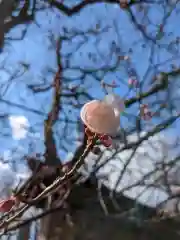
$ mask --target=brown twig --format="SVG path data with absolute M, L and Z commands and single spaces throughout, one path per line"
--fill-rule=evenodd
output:
M 92 140 L 87 146 L 84 152 L 79 159 L 67 173 L 65 172 L 63 176 L 61 177 L 59 177 L 49 186 L 37 196 L 34 198 L 28 201 L 27 200 L 27 204 L 17 209 L 16 210 L 12 217 L 10 217 L 10 213 L 11 215 L 12 211 L 5 215 L 6 216 L 6 220 L 5 221 L 4 216 L 0 219 L 1 223 L 0 226 L 1 230 L 3 227 L 7 233 L 7 226 L 17 219 L 18 218 L 26 211 L 32 206 L 34 205 L 44 198 L 45 198 L 49 195 L 52 194 L 57 191 L 66 183 L 66 180 L 70 180 L 73 178 L 74 174 L 79 167 L 84 163 L 84 160 L 90 151 L 91 151 L 97 140 L 97 137 L 95 133 L 93 140 L 92 138 Z M 71 189 L 67 189 L 68 192 Z

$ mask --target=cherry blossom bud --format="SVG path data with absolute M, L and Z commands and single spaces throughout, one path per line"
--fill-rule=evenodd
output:
M 10 197 L 10 198 L 6 200 L 2 200 L 0 203 L 0 212 L 5 212 L 3 213 L 8 212 L 9 212 L 13 206 L 14 206 L 16 202 L 16 198 L 14 196 Z
M 148 108 L 148 104 L 143 104 L 142 103 L 141 108 L 144 109 Z
M 131 87 L 138 87 L 138 83 L 137 79 L 130 78 L 128 81 L 128 85 Z
M 112 146 L 112 138 L 110 136 L 106 135 L 101 135 L 99 138 L 102 144 L 106 147 L 108 147 Z
M 151 119 L 153 115 L 150 111 L 146 113 L 142 116 L 143 120 L 147 120 L 146 121 Z
M 93 100 L 83 106 L 83 107 L 80 114 L 81 115 L 81 119 L 88 129 L 94 133 L 101 134 L 110 134 L 108 135 L 114 134 L 118 131 L 120 124 L 120 118 L 117 114 L 116 116 L 114 109 L 111 106 L 106 103 L 102 101 L 97 100 Z
M 149 108 L 147 104 L 142 104 L 140 107 L 140 114 L 143 120 L 149 120 L 153 117 L 153 113 L 149 110 Z

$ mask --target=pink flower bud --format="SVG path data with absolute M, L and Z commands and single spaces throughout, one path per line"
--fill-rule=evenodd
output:
M 112 146 L 112 138 L 110 136 L 106 135 L 101 135 L 99 138 L 102 144 L 106 147 L 108 147 Z
M 114 110 L 111 106 L 104 102 L 97 100 L 93 100 L 86 104 L 85 104 L 81 110 L 81 118 L 83 122 L 87 127 L 89 129 L 94 133 L 101 134 L 110 134 L 108 135 L 114 134 L 118 131 L 120 123 L 120 116 L 118 116 L 116 115 Z
M 143 110 L 143 114 L 148 114 L 149 113 L 149 109 L 148 108 L 144 108 Z
M 14 205 L 15 205 L 16 199 L 16 198 L 12 196 L 11 198 L 10 196 L 10 198 L 6 200 L 2 200 L 0 203 L 0 212 L 5 212 L 3 213 L 8 212 L 9 212 Z
M 138 87 L 138 83 L 137 79 L 130 78 L 128 81 L 128 85 L 131 87 Z
M 142 104 L 140 108 L 140 114 L 143 120 L 150 120 L 153 116 L 152 112 L 150 111 L 147 104 Z
M 145 109 L 148 108 L 148 104 L 143 104 L 139 107 L 141 107 L 141 109 Z
M 150 120 L 152 117 L 152 113 L 150 111 L 148 112 L 142 116 L 143 120 Z

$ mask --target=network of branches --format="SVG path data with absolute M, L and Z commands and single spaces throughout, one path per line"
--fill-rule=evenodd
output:
M 52 16 L 56 16 L 59 25 L 58 34 L 51 29 L 46 30 L 46 36 L 49 46 L 49 50 L 55 55 L 56 67 L 52 67 L 47 58 L 47 63 L 38 79 L 31 81 L 28 74 L 32 71 L 30 63 L 23 61 L 19 62 L 13 69 L 9 66 L 9 55 L 1 61 L 1 72 L 9 75 L 8 81 L 0 83 L 1 103 L 12 108 L 20 109 L 34 116 L 38 116 L 42 119 L 41 123 L 43 127 L 45 152 L 42 157 L 44 161 L 40 161 L 40 156 L 36 151 L 36 157 L 32 156 L 35 150 L 33 144 L 29 147 L 29 153 L 22 157 L 31 171 L 30 177 L 22 184 L 15 189 L 11 198 L 7 200 L 6 205 L 12 207 L 0 219 L 0 229 L 3 235 L 15 230 L 22 226 L 38 219 L 59 209 L 65 209 L 67 215 L 69 210 L 69 197 L 72 191 L 76 191 L 76 185 L 83 184 L 81 168 L 87 163 L 86 159 L 90 152 L 99 157 L 92 172 L 88 175 L 88 179 L 95 175 L 111 159 L 101 162 L 102 156 L 107 150 L 102 151 L 96 134 L 90 137 L 84 129 L 81 122 L 79 112 L 82 106 L 100 95 L 105 94 L 110 90 L 119 89 L 125 104 L 125 111 L 122 117 L 122 125 L 120 131 L 112 140 L 117 144 L 112 146 L 112 158 L 132 149 L 132 152 L 120 171 L 118 179 L 113 190 L 112 199 L 125 174 L 134 155 L 144 142 L 165 131 L 177 131 L 180 113 L 179 104 L 179 50 L 180 36 L 167 25 L 179 18 L 179 1 L 164 1 L 88 0 L 80 1 L 70 6 L 64 1 L 49 0 L 45 1 L 31 0 L 21 1 L 6 0 L 0 2 L 0 41 L 1 55 L 6 54 L 12 42 L 22 42 L 27 36 L 31 25 L 39 29 L 43 29 L 43 24 L 36 15 L 48 13 Z M 168 201 L 173 198 L 178 198 L 179 190 L 175 193 L 170 189 L 169 174 L 179 163 L 179 153 L 167 161 L 167 148 L 174 152 L 178 152 L 179 140 L 178 135 L 175 142 L 170 142 L 161 150 L 164 154 L 160 162 L 157 158 L 156 168 L 146 174 L 143 178 L 120 190 L 122 194 L 136 186 L 157 187 L 161 186 L 166 189 L 169 195 Z M 83 30 L 79 26 L 67 27 L 61 24 L 62 17 L 75 18 L 88 8 L 98 9 L 105 8 L 106 3 L 109 10 L 115 6 L 129 24 L 126 31 L 135 33 L 131 40 L 131 33 L 125 36 L 130 38 L 124 40 L 121 28 L 123 24 L 113 17 L 111 20 L 97 19 L 93 25 Z M 47 112 L 43 106 L 38 110 L 24 103 L 20 104 L 12 101 L 8 97 L 8 89 L 18 80 L 26 86 L 27 92 L 38 98 L 44 94 L 51 93 L 51 106 Z M 80 142 L 70 162 L 64 164 L 58 153 L 60 149 L 67 153 L 70 145 L 76 141 Z M 32 207 L 44 210 L 30 218 L 24 219 L 23 215 Z M 81 133 L 82 139 L 68 137 L 74 128 Z M 14 29 L 23 26 L 20 37 L 14 37 L 10 30 Z M 82 61 L 74 64 L 73 59 L 77 54 Z M 155 11 L 157 7 L 161 17 L 157 17 L 150 11 Z M 8 112 L 1 115 L 2 123 L 8 116 Z M 128 140 L 134 134 L 138 135 L 135 141 Z M 107 51 L 99 48 L 106 42 Z M 138 65 L 142 65 L 142 70 L 138 70 Z M 44 99 L 49 105 L 49 97 Z M 154 181 L 146 181 L 153 176 Z M 178 211 L 173 213 L 173 217 L 178 215 Z M 106 211 L 102 198 L 100 201 Z M 155 219 L 146 219 L 146 223 Z M 146 52 L 145 57 L 140 52 Z M 70 70 L 72 74 L 65 74 Z M 94 42 L 93 48 L 89 45 Z M 95 93 L 95 88 L 100 89 Z M 159 177 L 154 177 L 157 172 Z M 56 140 L 56 134 L 60 140 Z M 154 221 L 159 221 L 158 217 Z M 110 79 L 112 75 L 114 79 Z

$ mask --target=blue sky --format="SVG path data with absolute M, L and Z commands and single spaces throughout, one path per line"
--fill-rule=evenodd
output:
M 133 49 L 133 53 L 127 55 L 130 55 L 132 64 L 136 70 L 139 80 L 143 82 L 143 77 L 146 72 L 149 65 L 149 56 L 151 48 L 151 44 L 147 42 L 145 51 L 140 45 L 146 43 L 140 33 L 135 29 L 133 24 L 129 21 L 129 17 L 126 12 L 119 9 L 118 5 L 98 4 L 86 8 L 78 15 L 72 18 L 69 18 L 59 14 L 57 10 L 52 11 L 48 10 L 39 13 L 36 18 L 36 24 L 29 24 L 24 40 L 20 41 L 8 41 L 4 51 L 1 57 L 7 56 L 7 60 L 5 65 L 9 71 L 13 72 L 17 70 L 23 71 L 21 63 L 24 62 L 30 65 L 29 71 L 21 77 L 17 78 L 7 85 L 5 83 L 5 94 L 4 98 L 16 103 L 22 104 L 22 100 L 26 106 L 32 109 L 42 110 L 47 113 L 51 105 L 43 103 L 51 101 L 52 91 L 35 96 L 27 89 L 26 84 L 39 83 L 40 76 L 42 76 L 46 67 L 56 70 L 56 60 L 54 50 L 47 38 L 50 30 L 56 37 L 62 33 L 62 29 L 65 27 L 68 29 L 74 28 L 83 31 L 88 29 L 95 28 L 96 24 L 100 22 L 101 28 L 108 27 L 108 31 L 104 33 L 93 36 L 89 36 L 88 41 L 83 44 L 80 50 L 73 54 L 70 59 L 71 63 L 71 70 L 65 71 L 65 75 L 69 81 L 77 76 L 77 80 L 73 84 L 78 81 L 78 76 L 83 74 L 72 68 L 80 67 L 86 70 L 92 67 L 98 68 L 108 64 L 110 68 L 115 62 L 116 56 L 109 57 L 110 45 L 112 41 L 116 42 L 121 54 L 127 54 L 130 48 Z M 122 61 L 113 71 L 108 71 L 104 74 L 103 72 L 99 73 L 100 78 L 104 77 L 105 81 L 115 80 L 121 82 L 121 86 L 117 90 L 120 95 L 125 95 L 128 76 L 127 75 L 127 65 L 126 61 Z M 94 81 L 91 75 L 86 74 L 84 86 L 82 87 L 87 87 L 91 86 L 89 90 L 93 97 L 99 98 L 103 96 L 98 82 Z M 166 31 L 172 32 L 171 37 L 164 37 L 166 45 L 172 38 L 179 35 L 179 28 L 175 28 L 173 23 L 176 22 L 179 16 L 178 14 L 172 14 L 166 25 Z M 163 7 L 154 5 L 148 12 L 148 16 L 154 25 L 161 22 L 163 15 Z M 74 48 L 83 39 L 80 37 L 64 44 L 63 53 L 71 52 Z M 157 52 L 154 57 L 154 63 L 159 64 L 159 57 L 163 62 L 170 57 L 166 50 L 160 50 L 156 49 Z M 27 116 L 33 126 L 37 121 L 40 125 L 44 118 L 41 116 L 35 116 L 28 111 Z M 18 26 L 9 33 L 9 37 L 18 38 L 21 34 L 22 30 L 25 26 Z M 89 60 L 87 52 L 91 51 L 97 57 L 97 61 L 93 63 Z M 18 109 L 13 107 L 11 111 L 20 114 L 24 113 L 24 110 Z M 133 10 L 137 15 L 137 20 L 142 21 L 141 13 L 135 9 Z M 167 70 L 167 65 L 163 64 L 160 67 L 161 70 Z M 46 74 L 49 82 L 52 82 L 52 75 Z M 153 24 L 148 24 L 150 31 Z M 1 71 L 1 76 L 8 76 L 2 73 L 5 71 Z M 180 59 L 176 56 L 175 63 Z M 98 56 L 97 52 L 97 48 L 100 53 Z M 148 77 L 152 77 L 150 73 Z M 19 91 L 16 89 L 24 89 Z
M 26 85 L 43 83 L 43 78 L 45 75 L 47 82 L 47 86 L 52 83 L 53 74 L 47 72 L 47 67 L 52 72 L 57 71 L 55 51 L 48 39 L 52 32 L 56 39 L 62 33 L 65 27 L 69 32 L 68 36 L 71 38 L 73 31 L 79 32 L 79 36 L 74 38 L 70 41 L 63 42 L 63 47 L 62 52 L 64 65 L 67 54 L 69 58 L 70 67 L 64 71 L 63 91 L 66 92 L 68 87 L 81 83 L 83 88 L 87 89 L 93 98 L 101 98 L 105 95 L 100 87 L 100 80 L 103 79 L 108 82 L 115 80 L 121 85 L 115 92 L 122 96 L 126 96 L 127 89 L 128 72 L 130 69 L 128 62 L 124 59 L 115 67 L 118 50 L 120 55 L 130 56 L 130 67 L 136 69 L 137 79 L 145 83 L 144 89 L 147 90 L 150 85 L 150 81 L 154 72 L 167 71 L 170 69 L 172 63 L 179 65 L 179 48 L 174 50 L 174 45 L 169 50 L 167 46 L 176 36 L 180 36 L 180 30 L 177 24 L 180 18 L 179 13 L 174 11 L 167 21 L 165 29 L 166 35 L 156 43 L 161 47 L 154 46 L 151 41 L 146 41 L 142 35 L 134 26 L 131 22 L 128 14 L 120 9 L 118 5 L 97 4 L 86 8 L 78 15 L 69 18 L 60 13 L 56 10 L 45 10 L 37 14 L 35 23 L 19 26 L 13 29 L 7 36 L 7 42 L 5 46 L 4 51 L 0 56 L 0 63 L 4 68 L 0 69 L 1 81 L 0 95 L 3 100 L 10 101 L 12 105 L 0 101 L 0 111 L 11 116 L 21 117 L 19 121 L 24 123 L 23 116 L 28 120 L 28 124 L 27 128 L 29 132 L 24 138 L 18 140 L 13 133 L 10 123 L 9 118 L 5 118 L 0 121 L 2 132 L 0 138 L 0 154 L 11 162 L 11 167 L 16 166 L 16 170 L 21 173 L 25 173 L 23 154 L 30 152 L 32 154 L 44 151 L 43 134 L 43 122 L 51 106 L 52 96 L 52 90 L 45 93 L 34 95 Z M 74 151 L 77 132 L 75 124 L 70 124 L 66 134 L 67 137 L 66 142 L 61 140 L 64 126 L 62 122 L 65 115 L 74 122 L 79 116 L 79 110 L 72 109 L 69 100 L 63 98 L 62 102 L 68 102 L 63 108 L 65 114 L 60 114 L 60 120 L 54 128 L 59 154 L 64 161 L 68 154 Z M 147 22 L 147 30 L 153 37 L 158 28 L 154 26 L 160 23 L 164 14 L 162 6 L 158 5 L 152 5 L 149 9 L 147 15 L 154 24 L 149 24 L 147 17 L 142 18 L 142 13 L 133 8 L 139 23 Z M 100 29 L 96 34 L 87 33 L 86 37 L 82 36 L 83 31 L 92 29 L 96 29 L 100 24 Z M 23 40 L 8 40 L 9 37 L 15 39 L 20 37 L 24 28 L 28 28 L 26 34 Z M 175 81 L 174 94 L 172 98 L 180 94 L 177 78 Z M 149 66 L 149 57 L 153 46 L 154 54 L 152 59 L 151 68 L 147 75 L 147 70 Z M 156 125 L 162 118 L 167 119 L 168 113 L 164 112 L 160 119 L 156 119 L 151 122 Z M 125 127 L 134 125 L 133 120 L 124 121 Z M 136 114 L 138 110 L 136 105 L 127 111 Z M 175 135 L 180 126 L 176 125 L 175 131 L 173 130 L 168 134 Z M 28 65 L 28 70 L 23 75 L 24 69 L 23 63 Z M 116 47 L 116 54 L 111 55 L 110 53 L 113 47 Z M 81 104 L 85 103 L 88 99 L 81 97 Z M 146 100 L 149 103 L 156 100 L 154 97 Z M 90 52 L 94 61 L 90 61 L 88 52 Z M 10 79 L 10 75 L 17 73 L 14 79 Z M 91 74 L 91 69 L 102 69 L 99 71 L 95 71 Z M 68 150 L 66 153 L 60 144 Z M 135 92 L 132 92 L 130 96 L 135 96 Z M 80 79 L 83 75 L 83 85 Z M 179 107 L 178 102 L 176 102 L 176 107 Z M 116 46 L 112 44 L 113 40 L 116 44 Z M 16 162 L 12 165 L 12 159 Z M 156 154 L 151 151 L 152 156 Z M 180 9 L 179 4 L 176 9 Z M 158 97 L 165 98 L 162 95 Z M 74 50 L 79 47 L 77 51 Z
M 103 28 L 108 29 L 96 35 L 91 34 L 87 34 L 88 42 L 81 36 L 72 39 L 72 43 L 68 41 L 64 43 L 62 53 L 65 55 L 73 51 L 78 44 L 84 41 L 79 50 L 71 55 L 70 59 L 71 69 L 64 70 L 65 86 L 76 84 L 84 72 L 77 70 L 80 66 L 84 71 L 85 75 L 83 87 L 89 89 L 89 91 L 94 98 L 99 98 L 103 97 L 103 92 L 99 86 L 99 82 L 95 81 L 91 74 L 87 74 L 86 71 L 92 68 L 103 68 L 108 65 L 109 70 L 105 71 L 100 71 L 95 74 L 100 78 L 104 78 L 105 81 L 110 82 L 114 79 L 120 84 L 120 88 L 115 91 L 122 96 L 126 95 L 128 75 L 127 72 L 128 65 L 126 61 L 121 61 L 115 69 L 111 70 L 115 63 L 117 58 L 115 54 L 110 56 L 110 46 L 112 41 L 116 42 L 116 45 L 119 49 L 121 55 L 130 55 L 131 63 L 135 70 L 139 81 L 143 81 L 144 76 L 149 66 L 149 55 L 152 48 L 151 41 L 147 42 L 131 22 L 126 11 L 122 11 L 117 4 L 112 5 L 104 4 L 97 4 L 86 8 L 79 14 L 71 18 L 69 18 L 61 14 L 55 9 L 42 11 L 37 14 L 35 23 L 27 26 L 19 26 L 13 29 L 7 36 L 15 39 L 20 37 L 23 29 L 27 28 L 27 32 L 23 40 L 8 41 L 1 58 L 5 59 L 5 67 L 11 74 L 19 70 L 19 75 L 24 71 L 22 63 L 30 65 L 28 71 L 23 75 L 7 82 L 9 75 L 3 69 L 1 72 L 1 77 L 5 82 L 4 87 L 2 92 L 3 98 L 12 102 L 25 105 L 30 111 L 25 111 L 22 109 L 8 106 L 7 112 L 13 114 L 25 115 L 36 133 L 42 136 L 42 123 L 46 115 L 50 108 L 50 104 L 52 97 L 52 91 L 34 96 L 34 94 L 27 88 L 27 84 L 38 84 L 43 75 L 46 74 L 47 82 L 51 83 L 53 75 L 47 73 L 46 68 L 56 71 L 56 58 L 54 50 L 48 38 L 52 32 L 56 37 L 63 33 L 63 28 L 70 29 L 70 36 L 73 28 L 80 33 L 89 29 L 95 29 L 98 23 Z M 148 16 L 154 24 L 147 24 L 149 31 L 156 30 L 155 25 L 160 23 L 164 15 L 162 6 L 158 5 L 152 5 L 148 12 Z M 178 21 L 179 13 L 174 13 L 169 18 L 166 24 L 166 35 L 170 32 L 172 36 L 166 36 L 161 40 L 167 44 L 175 37 L 179 35 L 180 31 L 173 23 Z M 155 45 L 155 52 L 152 65 L 162 63 L 158 68 L 164 71 L 169 67 L 172 61 L 168 64 L 163 64 L 170 56 L 165 47 L 159 50 Z M 142 21 L 142 13 L 135 8 L 132 8 L 140 24 Z M 92 62 L 88 56 L 87 52 L 91 52 L 96 58 L 96 62 Z M 147 89 L 148 80 L 152 75 L 153 67 L 151 72 L 147 75 L 145 80 Z M 72 115 L 72 119 L 77 116 L 78 112 L 73 110 Z M 174 63 L 179 62 L 179 56 L 175 56 Z M 31 109 L 39 111 L 39 114 L 32 113 Z M 138 111 L 137 108 L 132 108 L 131 113 Z M 56 129 L 59 133 L 61 127 L 60 123 Z M 70 127 L 70 132 L 75 131 L 74 126 Z M 146 49 L 142 48 L 142 44 L 146 44 Z M 44 146 L 39 141 L 43 152 Z M 143 18 L 144 23 L 149 20 Z M 131 48 L 133 53 L 128 53 Z M 3 102 L 2 107 L 7 107 Z M 3 145 L 7 145 L 3 139 Z

